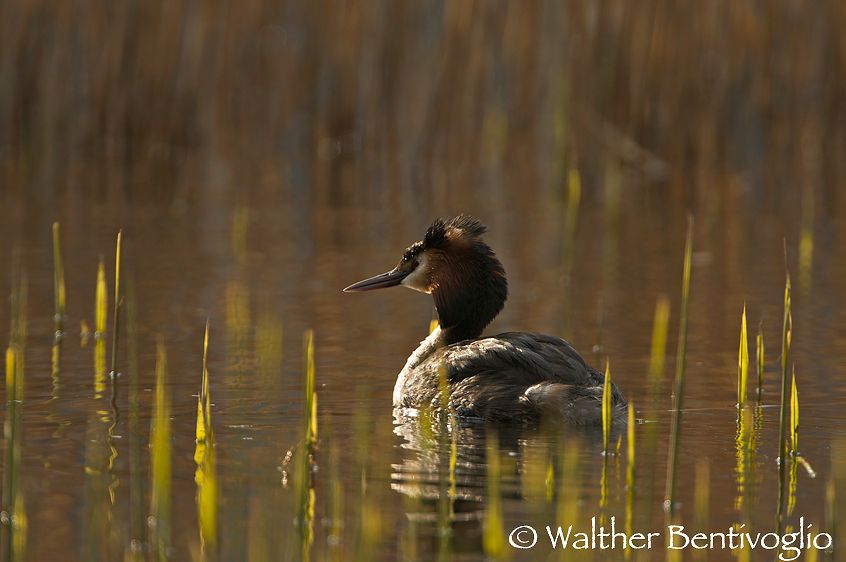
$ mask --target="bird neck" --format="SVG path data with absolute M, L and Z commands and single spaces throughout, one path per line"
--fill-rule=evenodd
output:
M 486 245 L 476 251 L 471 259 L 462 260 L 461 264 L 449 269 L 440 278 L 436 287 L 432 292 L 437 310 L 441 329 L 441 341 L 446 345 L 469 339 L 477 338 L 502 309 L 507 298 L 507 283 L 503 266 Z

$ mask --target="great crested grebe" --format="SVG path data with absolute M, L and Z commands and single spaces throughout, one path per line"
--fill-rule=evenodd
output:
M 439 368 L 446 367 L 449 395 L 449 407 L 460 416 L 507 422 L 536 422 L 542 417 L 562 420 L 570 424 L 591 426 L 601 424 L 601 401 L 605 375 L 588 365 L 570 344 L 561 338 L 537 333 L 511 332 L 480 338 L 481 333 L 501 310 L 507 297 L 507 283 L 504 268 L 491 249 L 481 238 L 487 227 L 470 216 L 461 215 L 450 219 L 435 219 L 422 240 L 407 247 L 398 265 L 390 271 L 358 282 L 345 288 L 345 292 L 365 291 L 401 285 L 433 296 L 440 324 L 410 356 L 397 379 L 393 395 L 394 408 L 437 407 L 440 399 Z M 625 399 L 613 384 L 613 419 L 616 424 L 625 423 Z

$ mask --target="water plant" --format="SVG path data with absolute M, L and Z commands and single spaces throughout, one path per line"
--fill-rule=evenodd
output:
M 317 443 L 317 395 L 315 391 L 315 373 L 314 350 L 314 335 L 312 330 L 306 330 L 304 337 L 304 357 L 305 391 L 304 403 L 305 413 L 306 441 L 306 445 L 312 449 Z
M 603 452 L 607 457 L 611 427 L 612 417 L 612 392 L 611 379 L 610 362 L 606 360 L 606 365 L 602 398 L 602 406 L 601 410 L 602 418 Z
M 796 381 L 795 365 L 794 365 L 792 375 L 790 407 L 790 455 L 796 457 L 798 454 L 799 422 L 799 408 L 798 393 Z
M 678 456 L 681 428 L 681 413 L 685 373 L 688 314 L 691 272 L 693 233 L 693 217 L 690 216 L 688 222 L 684 254 L 682 284 L 681 307 L 678 342 L 676 358 L 676 372 L 675 379 L 673 412 L 667 468 L 667 475 L 664 506 L 670 520 L 672 520 L 675 510 L 675 488 L 677 473 Z
M 782 342 L 781 367 L 781 394 L 779 416 L 779 431 L 778 436 L 779 458 L 783 466 L 787 448 L 786 436 L 788 408 L 788 369 L 792 336 L 791 285 L 789 269 L 786 273 L 783 307 Z
M 650 351 L 650 358 L 648 376 L 648 384 L 652 401 L 656 399 L 661 381 L 663 377 L 665 363 L 667 338 L 670 309 L 669 299 L 665 296 L 661 295 L 656 302 L 654 314 L 653 327 Z
M 101 256 L 98 265 L 95 298 L 95 331 L 94 335 L 95 341 L 94 359 L 95 369 L 95 379 L 94 383 L 95 397 L 101 396 L 105 389 L 106 373 L 105 339 L 107 311 L 107 287 L 104 262 Z
M 58 222 L 54 222 L 52 230 L 53 236 L 54 289 L 54 321 L 56 338 L 60 338 L 64 328 L 66 302 L 65 281 L 60 239 L 60 226 Z
M 151 466 L 150 507 L 148 521 L 148 532 L 150 548 L 154 559 L 160 561 L 168 560 L 170 547 L 172 455 L 171 448 L 171 412 L 170 399 L 167 384 L 167 353 L 163 339 L 159 336 L 156 348 L 156 373 L 155 396 L 152 416 L 150 446 L 151 450 Z
M 297 522 L 299 527 L 300 553 L 302 560 L 309 560 L 311 549 L 314 538 L 314 522 L 316 497 L 312 473 L 312 466 L 317 439 L 317 396 L 315 390 L 314 337 L 313 330 L 306 330 L 303 337 L 304 385 L 304 438 L 303 445 L 297 453 L 295 480 L 295 486 L 297 491 L 298 511 Z
M 762 397 L 764 372 L 765 352 L 765 347 L 763 333 L 763 327 L 762 322 L 759 322 L 758 331 L 756 338 L 756 359 L 757 381 L 757 393 L 756 391 L 757 402 L 760 403 Z
M 121 264 L 121 254 L 122 232 L 123 231 L 119 230 L 116 237 L 115 260 L 115 265 L 113 313 L 113 323 L 111 360 L 111 366 L 110 373 L 112 378 L 116 379 L 118 373 L 117 371 L 118 349 L 120 319 L 121 299 L 120 289 Z M 114 381 L 115 397 L 116 395 L 116 380 Z
M 10 562 L 14 560 L 23 560 L 25 553 L 27 520 L 26 516 L 20 467 L 22 455 L 22 419 L 21 412 L 23 380 L 23 372 L 18 369 L 19 361 L 15 348 L 10 345 L 6 350 L 5 361 L 6 395 L 7 399 L 6 416 L 4 424 L 5 458 L 3 475 L 2 506 L 4 520 L 0 526 L 0 552 L 3 562 Z
M 746 402 L 749 368 L 749 357 L 748 344 L 746 306 L 744 302 L 741 320 L 740 339 L 738 358 L 737 387 L 737 405 L 739 409 L 742 409 Z
M 196 443 L 194 459 L 196 464 L 195 481 L 197 487 L 196 498 L 201 554 L 203 560 L 215 559 L 217 555 L 218 517 L 218 492 L 214 435 L 212 424 L 208 364 L 209 324 L 208 319 L 204 330 L 201 385 L 197 405 L 197 417 L 195 427 Z

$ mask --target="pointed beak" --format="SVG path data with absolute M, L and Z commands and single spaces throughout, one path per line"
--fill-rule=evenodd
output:
M 344 292 L 359 292 L 395 286 L 400 284 L 404 278 L 409 274 L 395 269 L 388 272 L 372 277 L 363 280 L 353 284 L 343 289 Z

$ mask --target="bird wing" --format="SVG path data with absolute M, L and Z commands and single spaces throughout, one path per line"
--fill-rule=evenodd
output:
M 509 373 L 507 379 L 524 386 L 541 382 L 552 382 L 584 386 L 589 386 L 598 383 L 593 369 L 589 368 L 575 349 L 566 341 L 560 338 L 544 334 L 517 332 L 508 332 L 494 336 L 451 345 L 442 349 L 440 354 L 435 354 L 428 360 L 437 362 L 444 361 L 448 367 L 449 382 L 456 383 L 470 376 L 489 374 L 499 379 L 500 374 Z
M 439 349 L 420 364 L 416 370 L 422 376 L 406 384 L 417 387 L 411 394 L 422 398 L 429 392 L 424 401 L 435 405 L 438 398 L 431 390 L 436 389 L 440 369 L 445 366 L 450 388 L 449 405 L 461 415 L 493 419 L 506 419 L 531 417 L 537 413 L 537 405 L 524 397 L 526 390 L 534 385 L 562 385 L 580 392 L 602 384 L 603 376 L 587 365 L 573 347 L 563 339 L 543 334 L 516 332 L 509 332 L 490 337 L 453 344 Z

